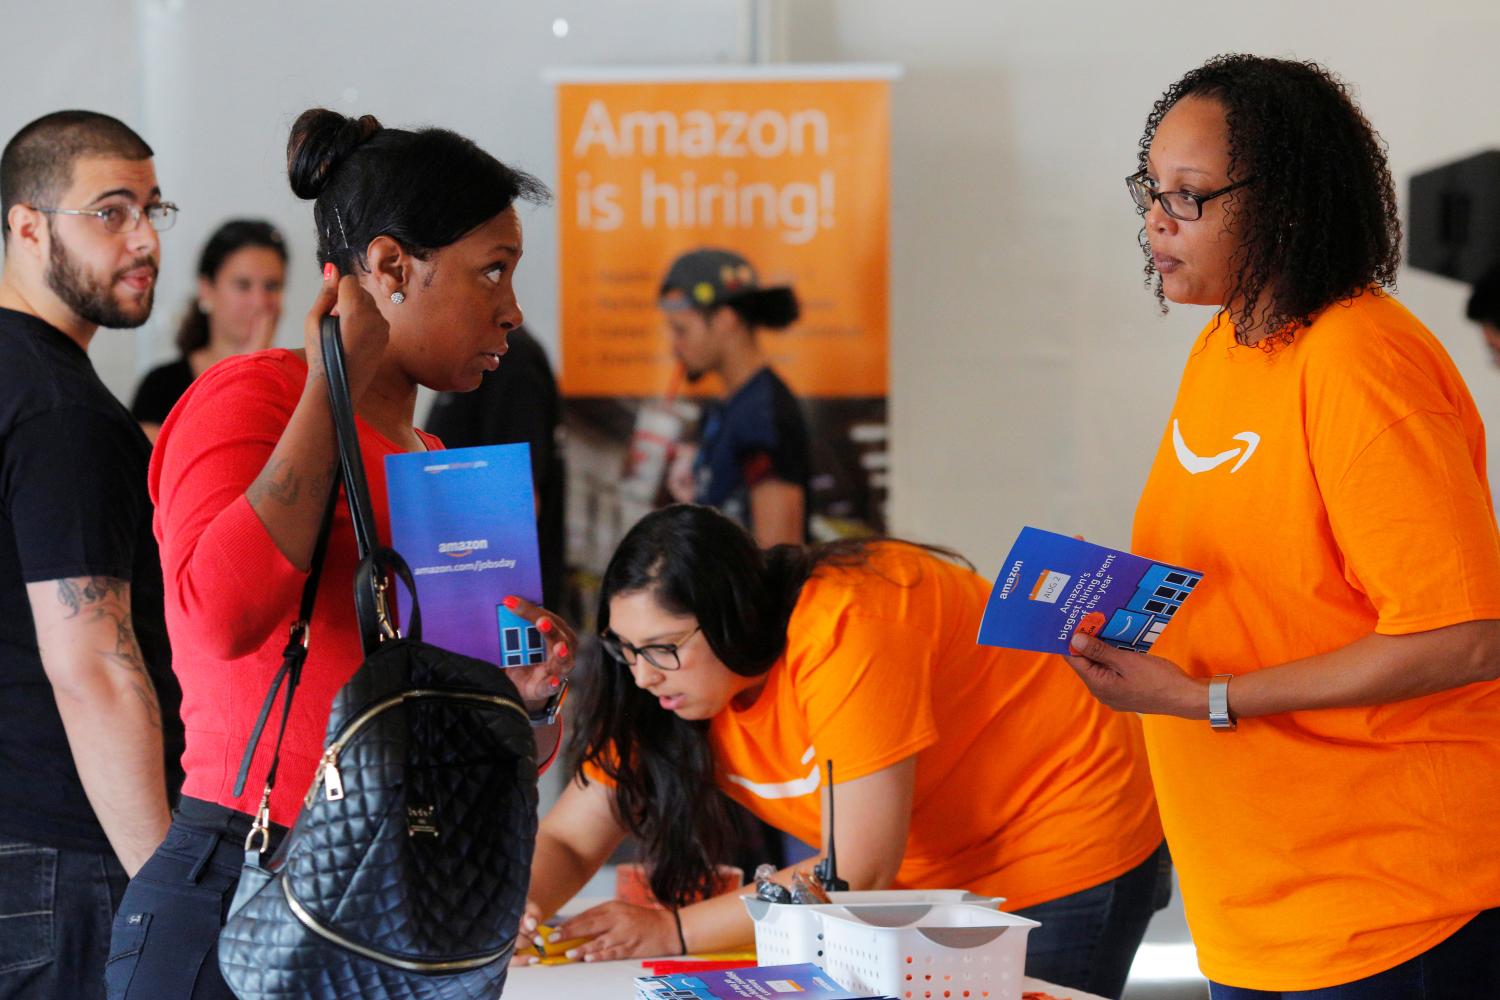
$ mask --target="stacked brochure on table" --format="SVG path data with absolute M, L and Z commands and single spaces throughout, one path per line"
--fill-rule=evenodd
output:
M 506 667 L 530 666 L 546 660 L 545 640 L 537 629 L 503 606 L 510 594 L 540 603 L 541 581 L 529 445 L 523 443 L 390 455 L 385 460 L 393 548 L 403 556 L 414 574 L 421 611 L 424 640 L 447 649 Z M 401 606 L 403 627 L 409 626 L 409 601 Z
M 772 966 L 645 977 L 636 980 L 636 1000 L 741 1000 L 745 998 L 794 997 L 798 1000 L 889 1000 L 878 994 L 850 992 L 842 987 L 817 965 L 807 964 Z
M 979 630 L 978 643 L 997 647 L 1067 654 L 1072 634 L 1080 631 L 1123 649 L 1147 652 L 1204 578 L 1201 572 L 1027 526 L 1023 529 L 1006 558 L 988 602 Z

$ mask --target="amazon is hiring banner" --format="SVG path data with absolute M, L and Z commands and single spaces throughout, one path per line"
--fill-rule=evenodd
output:
M 671 260 L 701 246 L 729 249 L 751 261 L 763 285 L 790 284 L 803 305 L 801 319 L 787 331 L 760 335 L 772 366 L 801 400 L 813 443 L 813 481 L 808 503 L 815 537 L 884 529 L 888 330 L 889 80 L 896 74 L 888 68 L 778 67 L 691 75 L 594 75 L 558 78 L 559 191 L 562 382 L 569 428 L 570 530 L 576 565 L 601 567 L 619 534 L 656 500 L 672 439 L 691 433 L 695 395 L 720 393 L 717 383 L 681 387 L 656 295 Z

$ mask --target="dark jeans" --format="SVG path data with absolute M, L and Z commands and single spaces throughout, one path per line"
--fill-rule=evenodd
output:
M 208 803 L 184 797 L 161 846 L 130 882 L 115 918 L 105 977 L 108 1000 L 236 1000 L 219 972 L 216 945 L 244 863 L 244 842 L 251 820 L 249 816 Z
M 103 996 L 103 978 L 111 918 L 125 888 L 126 875 L 113 854 L 52 848 L 0 837 L 0 1000 L 94 1000 Z
M 1170 859 L 1165 842 L 1142 863 L 1118 877 L 1095 887 L 1015 912 L 1042 924 L 1029 933 L 1025 971 L 1028 976 L 1113 998 L 1121 996 L 1131 965 L 1154 911 L 1165 905 L 1170 893 Z
M 1212 1000 L 1474 1000 L 1500 997 L 1500 908 L 1493 908 L 1482 912 L 1447 939 L 1427 951 L 1385 972 L 1342 985 L 1313 990 L 1274 992 L 1251 990 L 1210 983 Z

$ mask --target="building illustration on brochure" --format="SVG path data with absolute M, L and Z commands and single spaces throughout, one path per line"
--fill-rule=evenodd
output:
M 1201 572 L 1035 528 L 1025 526 L 1009 552 L 987 604 L 977 642 L 991 646 L 1066 654 L 1073 633 L 1080 631 L 1127 650 L 1147 653 L 1204 577 Z
M 504 606 L 505 597 L 515 595 L 539 604 L 542 592 L 530 447 L 523 443 L 390 455 L 385 460 L 393 545 L 413 570 L 422 614 L 423 638 L 446 649 L 507 667 L 532 665 L 546 660 L 546 644 L 538 629 Z M 403 629 L 409 625 L 410 608 L 402 605 Z

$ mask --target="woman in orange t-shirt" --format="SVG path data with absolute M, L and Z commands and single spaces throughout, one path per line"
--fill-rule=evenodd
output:
M 1149 269 L 1164 300 L 1218 307 L 1193 349 L 1135 518 L 1135 550 L 1204 572 L 1202 582 L 1150 656 L 1118 651 L 1088 637 L 1075 636 L 1073 666 L 1101 700 L 1119 710 L 1143 713 L 1152 771 L 1198 954 L 1216 1000 L 1421 1000 L 1500 996 L 1500 852 L 1500 546 L 1486 477 L 1483 426 L 1461 377 L 1434 337 L 1386 291 L 1400 262 L 1397 210 L 1382 143 L 1339 82 L 1315 64 L 1227 55 L 1194 70 L 1170 88 L 1149 116 L 1139 166 L 1128 185 L 1143 216 Z
M 605 572 L 599 608 L 604 658 L 578 721 L 585 773 L 567 788 L 540 828 L 532 884 L 532 917 L 548 916 L 575 894 L 629 832 L 642 838 L 654 894 L 681 911 L 661 911 L 615 902 L 593 909 L 558 928 L 561 938 L 598 935 L 578 953 L 595 959 L 713 950 L 747 943 L 753 927 L 736 892 L 687 906 L 713 891 L 714 865 L 728 830 L 720 789 L 768 823 L 804 841 L 821 845 L 825 762 L 835 763 L 839 873 L 855 888 L 960 888 L 1009 898 L 1009 909 L 1044 921 L 1032 934 L 1026 969 L 1032 976 L 1117 996 L 1157 898 L 1164 851 L 1136 719 L 1105 710 L 1050 656 L 977 646 L 975 639 L 989 589 L 986 580 L 924 548 L 893 542 L 778 547 L 762 552 L 740 526 L 705 506 L 676 506 L 645 517 L 624 539 Z

